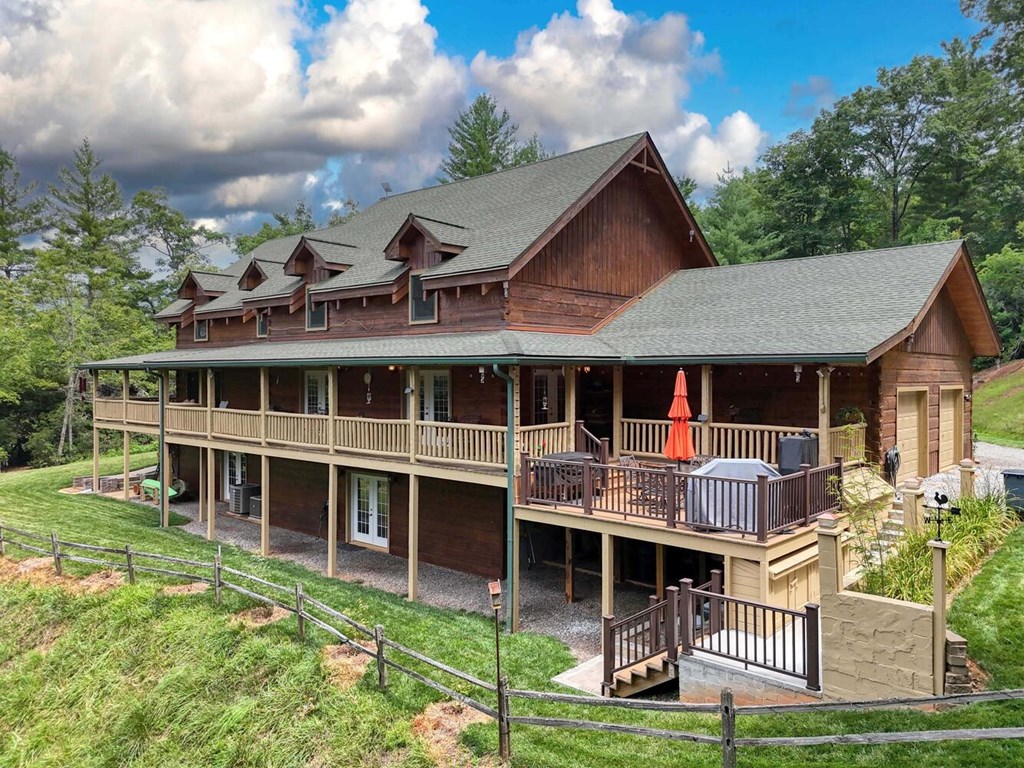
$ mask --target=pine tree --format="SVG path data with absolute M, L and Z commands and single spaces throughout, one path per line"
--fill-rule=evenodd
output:
M 39 185 L 35 181 L 21 187 L 19 168 L 15 157 L 0 146 L 0 276 L 10 280 L 26 273 L 30 268 L 33 252 L 23 246 L 21 239 L 42 229 L 45 199 L 35 196 Z
M 459 113 L 453 125 L 447 128 L 451 139 L 448 148 L 448 156 L 442 161 L 440 181 L 447 182 L 480 175 L 541 160 L 548 156 L 536 134 L 524 143 L 518 138 L 518 125 L 512 122 L 507 109 L 498 110 L 496 101 L 489 94 L 481 93 L 466 109 Z

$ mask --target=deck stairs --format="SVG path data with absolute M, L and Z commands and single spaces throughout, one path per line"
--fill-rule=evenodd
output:
M 625 668 L 614 673 L 611 687 L 609 694 L 613 697 L 624 698 L 634 696 L 669 681 L 676 679 L 678 674 L 678 666 L 668 661 L 666 651 L 658 655 Z

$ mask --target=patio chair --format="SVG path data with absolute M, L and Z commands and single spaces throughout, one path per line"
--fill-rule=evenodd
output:
M 645 507 L 653 514 L 665 515 L 667 510 L 667 499 L 666 476 L 660 473 L 642 471 L 628 473 L 632 478 L 632 503 L 638 506 Z M 621 455 L 620 460 L 620 466 L 638 470 L 645 469 L 635 457 L 630 455 Z

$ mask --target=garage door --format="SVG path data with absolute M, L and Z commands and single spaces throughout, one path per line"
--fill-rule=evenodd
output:
M 897 479 L 902 480 L 919 476 L 927 475 L 927 440 L 922 438 L 922 431 L 926 423 L 923 404 L 927 393 L 922 391 L 898 392 L 897 399 L 897 419 L 896 442 L 901 454 L 901 466 Z
M 957 465 L 962 458 L 962 389 L 942 390 L 940 394 L 939 441 L 939 469 L 944 470 Z

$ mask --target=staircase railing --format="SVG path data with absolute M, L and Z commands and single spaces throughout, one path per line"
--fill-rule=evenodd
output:
M 576 438 L 575 442 L 577 451 L 582 452 L 590 453 L 599 464 L 608 465 L 610 456 L 610 446 L 608 438 L 599 438 L 588 430 L 587 430 L 583 421 L 576 421 Z

